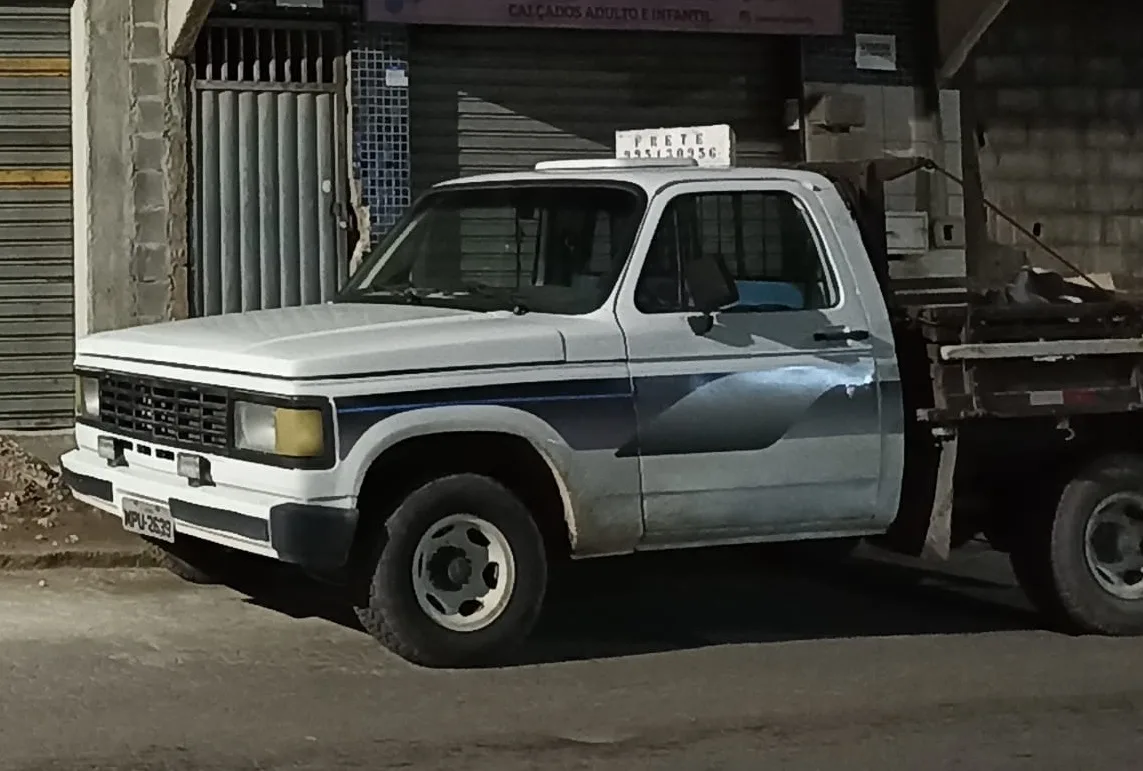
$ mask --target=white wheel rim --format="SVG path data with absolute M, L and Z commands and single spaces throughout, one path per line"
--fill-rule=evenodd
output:
M 420 608 L 438 625 L 455 632 L 473 632 L 487 627 L 501 616 L 512 596 L 516 577 L 514 555 L 507 539 L 499 528 L 482 518 L 467 514 L 454 514 L 439 520 L 422 535 L 414 552 L 412 566 L 413 589 Z
M 1105 591 L 1119 599 L 1131 601 L 1143 599 L 1143 495 L 1132 492 L 1122 492 L 1107 496 L 1094 510 L 1085 528 L 1085 556 L 1091 574 Z

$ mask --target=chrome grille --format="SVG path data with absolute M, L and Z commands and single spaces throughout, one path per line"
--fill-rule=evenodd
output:
M 110 430 L 117 430 L 140 439 L 194 449 L 225 450 L 228 444 L 229 398 L 225 390 L 206 386 L 170 382 L 117 374 L 100 374 L 99 379 L 100 407 L 100 422 Z

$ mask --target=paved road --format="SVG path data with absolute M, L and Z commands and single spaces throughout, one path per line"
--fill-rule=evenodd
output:
M 1137 719 L 1143 704 L 1143 658 L 1139 641 L 1071 638 L 1040 631 L 991 554 L 974 556 L 950 574 L 937 575 L 887 563 L 861 563 L 812 576 L 754 564 L 757 552 L 680 560 L 660 556 L 579 570 L 580 588 L 557 587 L 550 612 L 520 667 L 448 673 L 417 670 L 391 657 L 334 612 L 318 591 L 279 575 L 239 588 L 193 588 L 155 571 L 103 571 L 0 575 L 0 769 L 362 769 L 706 769 L 967 769 L 1124 771 L 1138 766 L 1143 742 Z

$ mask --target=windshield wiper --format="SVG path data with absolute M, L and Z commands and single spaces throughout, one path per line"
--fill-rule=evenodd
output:
M 481 282 L 465 282 L 463 286 L 465 291 L 485 297 L 497 299 L 507 299 L 512 305 L 511 311 L 514 315 L 521 316 L 531 311 L 522 300 L 517 290 L 505 287 L 497 287 Z
M 399 298 L 412 305 L 424 305 L 424 295 L 411 285 L 386 286 L 360 290 L 354 295 L 365 298 L 372 297 Z

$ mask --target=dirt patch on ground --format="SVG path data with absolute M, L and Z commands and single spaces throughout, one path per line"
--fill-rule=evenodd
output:
M 49 562 L 68 565 L 75 561 L 59 556 L 64 553 L 102 553 L 143 550 L 143 541 L 125 532 L 116 518 L 98 511 L 74 499 L 62 483 L 59 473 L 43 462 L 27 454 L 10 438 L 0 437 L 0 552 L 38 555 Z M 0 568 L 8 562 L 0 556 Z

